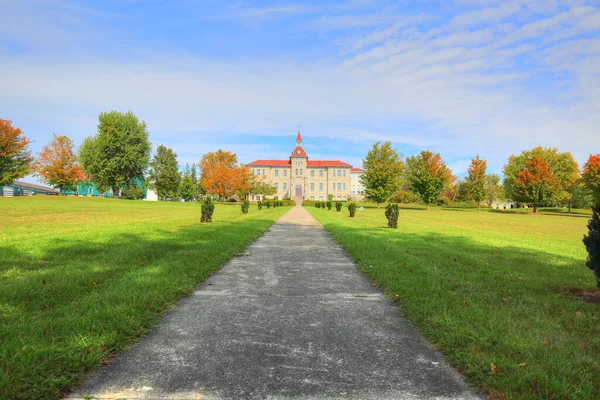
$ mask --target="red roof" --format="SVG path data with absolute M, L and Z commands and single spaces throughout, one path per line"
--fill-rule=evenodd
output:
M 351 167 L 351 165 L 347 163 L 337 160 L 307 160 L 307 167 Z M 253 166 L 290 166 L 290 160 L 256 160 L 246 165 Z
M 352 168 L 351 172 L 355 172 L 357 173 L 362 172 L 364 171 L 360 168 Z
M 319 167 L 333 166 L 340 167 L 351 167 L 351 165 L 347 163 L 337 160 L 310 160 L 306 162 L 308 166 Z
M 300 133 L 299 131 L 297 137 L 296 141 L 299 142 L 297 141 L 302 141 L 302 138 Z
M 261 166 L 289 166 L 291 161 L 287 160 L 257 160 L 248 164 L 248 165 Z
M 299 147 L 295 147 L 291 155 L 291 157 L 308 157 L 306 153 L 302 147 L 298 146 Z

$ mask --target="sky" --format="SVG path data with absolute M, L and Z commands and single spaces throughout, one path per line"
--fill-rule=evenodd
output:
M 358 167 L 375 141 L 389 141 L 405 157 L 426 149 L 439 153 L 456 175 L 463 176 L 475 154 L 488 161 L 488 172 L 500 173 L 509 156 L 539 145 L 571 152 L 581 165 L 591 153 L 600 153 L 600 0 L 360 0 L 305 2 L 285 1 L 98 0 L 94 1 L 42 0 L 0 0 L 0 118 L 9 119 L 35 142 L 31 147 L 34 154 L 50 141 L 53 132 L 71 137 L 78 146 L 86 136 L 95 135 L 100 111 L 131 111 L 146 122 L 154 148 L 161 144 L 174 149 L 181 164 L 197 162 L 206 152 L 222 149 L 235 152 L 242 163 L 260 159 L 286 159 L 294 148 L 297 131 L 301 130 L 309 159 L 339 159 Z

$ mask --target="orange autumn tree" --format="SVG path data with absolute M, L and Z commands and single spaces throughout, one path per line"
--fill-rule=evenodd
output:
M 29 149 L 30 140 L 24 136 L 22 130 L 12 126 L 12 121 L 8 120 L 0 119 L 0 185 L 7 185 L 22 177 L 26 176 L 29 172 L 33 158 Z
M 250 187 L 250 178 L 249 169 L 238 162 L 237 156 L 233 153 L 219 149 L 215 152 L 211 152 L 204 155 L 199 163 L 201 174 L 202 187 L 207 194 L 215 194 L 221 197 L 229 197 L 235 194 L 241 195 L 249 193 Z
M 82 168 L 77 162 L 77 157 L 73 150 L 73 141 L 66 136 L 53 134 L 53 139 L 49 145 L 44 146 L 37 159 L 33 167 L 33 171 L 42 181 L 55 188 L 59 188 L 60 194 L 66 189 L 71 189 L 75 187 L 78 182 L 85 179 L 85 175 Z
M 533 212 L 537 214 L 537 207 L 553 199 L 553 196 L 561 185 L 560 181 L 551 168 L 549 163 L 540 157 L 537 157 L 531 160 L 527 160 L 523 169 L 517 173 L 517 177 L 514 182 L 514 188 L 515 197 L 520 201 L 533 204 Z
M 587 161 L 584 165 L 581 177 L 583 182 L 585 186 L 592 194 L 595 206 L 600 206 L 600 153 L 595 155 L 591 155 Z
M 412 190 L 420 195 L 428 210 L 431 204 L 435 204 L 438 200 L 442 191 L 452 180 L 452 171 L 446 166 L 439 153 L 434 153 L 430 151 L 422 151 L 418 154 L 407 158 L 406 161 L 408 168 L 408 177 Z

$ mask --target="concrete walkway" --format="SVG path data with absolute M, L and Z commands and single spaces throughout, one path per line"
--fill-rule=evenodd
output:
M 263 236 L 247 249 L 249 255 L 235 258 L 197 288 L 194 293 L 179 303 L 136 345 L 113 360 L 113 364 L 102 368 L 85 382 L 72 397 L 92 395 L 96 398 L 159 399 L 236 399 L 240 398 L 269 399 L 297 398 L 304 399 L 388 399 L 477 398 L 460 377 L 405 319 L 399 316 L 397 308 L 359 272 L 350 257 L 305 209 L 298 206 L 287 213 Z

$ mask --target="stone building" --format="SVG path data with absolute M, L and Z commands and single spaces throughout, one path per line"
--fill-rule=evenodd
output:
M 362 201 L 365 195 L 365 187 L 361 180 L 364 171 L 360 168 L 352 168 L 351 173 L 351 196 L 357 201 Z
M 327 200 L 330 194 L 334 200 L 346 200 L 351 194 L 351 177 L 352 165 L 338 160 L 310 160 L 304 149 L 301 134 L 297 133 L 296 146 L 287 160 L 257 160 L 247 164 L 251 171 L 258 177 L 262 177 L 273 184 L 277 191 L 275 195 L 265 197 L 279 200 L 288 198 L 298 201 L 305 200 Z M 250 201 L 263 200 L 265 196 L 258 194 L 251 194 Z

